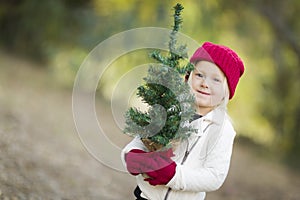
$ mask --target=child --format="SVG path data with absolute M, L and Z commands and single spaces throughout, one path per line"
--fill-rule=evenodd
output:
M 143 144 L 139 137 L 134 138 L 122 151 L 122 159 L 124 164 L 129 172 L 136 177 L 138 185 L 134 192 L 137 200 L 182 200 L 186 199 L 191 200 L 201 200 L 205 199 L 206 192 L 217 190 L 224 182 L 229 169 L 233 143 L 235 135 L 235 131 L 226 112 L 226 107 L 228 102 L 234 95 L 237 84 L 244 71 L 244 67 L 243 63 L 236 53 L 227 47 L 215 44 L 206 41 L 201 47 L 196 50 L 190 60 L 195 66 L 194 70 L 186 75 L 186 80 L 190 86 L 195 98 L 196 113 L 190 124 L 198 130 L 196 134 L 192 134 L 188 139 L 181 142 L 175 149 L 162 152 L 149 152 Z

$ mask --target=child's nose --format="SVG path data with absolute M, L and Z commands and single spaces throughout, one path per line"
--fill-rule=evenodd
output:
M 206 78 L 203 78 L 201 82 L 201 87 L 206 88 L 208 88 L 208 84 L 207 83 Z

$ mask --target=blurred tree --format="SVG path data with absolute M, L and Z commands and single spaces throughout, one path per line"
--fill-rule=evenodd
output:
M 19 53 L 31 56 L 35 59 L 41 60 L 46 59 L 47 47 L 55 44 L 57 45 L 61 42 L 65 43 L 69 42 L 70 43 L 74 42 L 76 34 L 82 25 L 79 20 L 75 20 L 78 13 L 77 11 L 88 6 L 90 1 L 50 0 L 52 1 L 26 0 L 14 0 L 8 1 L 4 0 L 0 0 L 0 43 L 7 49 Z
M 272 108 L 268 102 L 263 107 L 267 117 L 275 127 L 275 132 L 277 136 L 276 147 L 280 147 L 284 152 L 278 152 L 285 156 L 292 164 L 300 165 L 300 124 L 298 123 L 300 120 L 300 95 L 299 91 L 300 85 L 299 78 L 300 74 L 300 70 L 299 66 L 300 62 L 300 29 L 299 22 L 295 18 L 300 9 L 300 2 L 295 0 L 283 1 L 272 1 L 264 0 L 259 4 L 257 3 L 258 10 L 269 22 L 276 36 L 272 48 L 273 50 L 272 55 L 274 59 L 275 73 L 273 82 L 269 83 L 269 94 L 268 99 L 274 99 L 277 109 Z
M 300 59 L 300 25 L 297 16 L 300 9 L 300 2 L 296 0 L 278 1 L 265 0 L 261 1 L 258 0 L 238 1 L 229 0 L 231 1 L 222 2 L 222 8 L 226 10 L 231 10 L 233 5 L 236 10 L 243 11 L 250 8 L 253 15 L 258 14 L 268 23 L 272 35 L 267 47 L 264 47 L 261 42 L 247 47 L 252 48 L 256 51 L 262 52 L 260 49 L 269 50 L 263 54 L 272 58 L 272 68 L 268 68 L 272 71 L 272 78 L 261 77 L 259 80 L 263 86 L 259 96 L 261 97 L 259 107 L 260 111 L 269 122 L 273 128 L 275 134 L 274 149 L 278 156 L 283 156 L 290 163 L 300 166 L 300 124 L 298 123 L 300 119 L 300 95 L 299 91 L 300 87 L 300 83 L 299 79 L 300 73 L 299 63 Z M 245 18 L 246 15 L 240 14 L 240 12 L 235 12 L 235 17 L 239 17 L 240 20 L 235 21 L 236 30 L 246 28 L 246 31 L 243 31 L 243 37 L 248 36 L 253 37 L 253 32 L 259 38 L 260 31 L 259 27 L 255 27 L 251 26 L 253 18 Z M 267 66 L 261 66 L 262 71 Z
M 300 78 L 299 58 L 300 54 L 300 24 L 298 20 L 300 5 L 300 0 L 247 0 L 243 1 L 229 0 L 190 0 L 183 3 L 185 10 L 183 14 L 184 22 L 182 32 L 190 36 L 199 42 L 208 40 L 230 46 L 241 54 L 246 63 L 247 76 L 243 77 L 240 85 L 241 89 L 234 100 L 234 106 L 230 110 L 238 116 L 246 112 L 248 119 L 237 119 L 237 125 L 240 132 L 265 145 L 273 143 L 274 151 L 296 163 L 300 163 L 300 126 L 298 122 L 300 118 Z M 170 28 L 170 8 L 178 1 L 142 0 L 53 0 L 49 1 L 27 0 L 0 0 L 0 47 L 25 55 L 29 55 L 35 59 L 50 61 L 50 68 L 59 76 L 63 75 L 60 79 L 68 82 L 68 87 L 72 87 L 74 77 L 85 55 L 100 42 L 117 33 L 133 28 L 151 26 Z M 121 76 L 132 67 L 149 62 L 146 58 L 141 56 L 146 52 L 130 52 L 127 57 L 123 56 L 112 64 L 118 69 L 117 74 Z M 112 84 L 118 80 L 118 75 L 103 81 L 101 92 L 108 88 L 112 88 Z M 127 66 L 121 68 L 117 66 Z M 114 70 L 109 70 L 115 74 Z
M 6 49 L 19 54 L 29 56 L 36 60 L 51 60 L 55 54 L 65 48 L 81 48 L 90 50 L 98 43 L 116 33 L 133 28 L 144 26 L 165 26 L 167 20 L 169 20 L 169 9 L 171 6 L 171 2 L 165 1 L 146 1 L 132 0 L 128 1 L 120 0 L 78 0 L 74 1 L 70 0 L 53 0 L 44 2 L 36 0 L 14 0 L 8 1 L 4 0 L 0 0 L 0 45 Z

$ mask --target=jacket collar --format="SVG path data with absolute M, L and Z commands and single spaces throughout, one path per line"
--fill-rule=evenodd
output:
M 202 136 L 204 132 L 207 132 L 208 127 L 212 125 L 213 124 L 218 125 L 222 125 L 227 115 L 225 110 L 220 108 L 216 108 L 208 113 L 202 117 L 192 122 L 193 126 L 198 129 L 197 133 L 195 134 L 198 136 Z

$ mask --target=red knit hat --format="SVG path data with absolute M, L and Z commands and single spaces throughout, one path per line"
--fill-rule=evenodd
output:
M 193 55 L 190 60 L 190 62 L 195 64 L 198 61 L 202 60 L 209 61 L 216 64 L 223 72 L 226 76 L 229 89 L 230 93 L 229 98 L 230 100 L 232 98 L 235 92 L 236 87 L 240 77 L 241 77 L 244 72 L 244 66 L 242 61 L 239 57 L 234 51 L 229 48 L 225 46 L 214 44 L 210 42 L 205 42 L 201 47 L 197 49 Z

